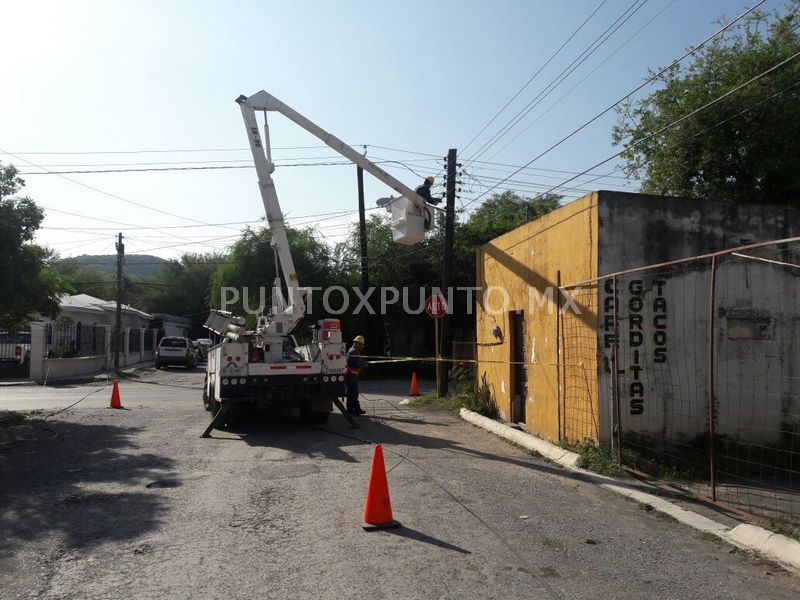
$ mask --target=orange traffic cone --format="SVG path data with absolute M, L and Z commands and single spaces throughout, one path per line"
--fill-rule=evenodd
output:
M 412 375 L 411 385 L 409 395 L 414 396 L 420 396 L 417 381 L 416 373 L 414 372 Z
M 118 385 L 118 381 L 114 379 L 113 387 L 110 404 L 109 408 L 114 408 L 121 409 L 122 407 Z
M 363 528 L 369 531 L 379 529 L 386 529 L 400 526 L 400 523 L 393 519 L 382 449 L 382 445 L 376 445 L 371 471 L 364 514 Z

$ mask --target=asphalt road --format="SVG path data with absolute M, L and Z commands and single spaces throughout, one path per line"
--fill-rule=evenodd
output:
M 214 439 L 198 438 L 209 418 L 200 401 L 201 371 L 174 371 L 144 373 L 138 380 L 121 383 L 123 410 L 107 409 L 111 389 L 92 384 L 43 389 L 36 387 L 0 387 L 0 409 L 59 409 L 99 389 L 74 407 L 34 426 L 0 426 L 0 593 L 3 598 L 462 598 L 798 598 L 800 578 L 707 540 L 693 530 L 656 515 L 542 459 L 536 458 L 440 410 L 398 407 L 397 385 L 366 382 L 364 405 L 370 414 L 355 431 L 337 414 L 321 429 L 305 428 L 292 419 L 214 433 Z M 373 451 L 370 441 L 384 444 L 394 515 L 403 528 L 367 533 L 360 526 Z

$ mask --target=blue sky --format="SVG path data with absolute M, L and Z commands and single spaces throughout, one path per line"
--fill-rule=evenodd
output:
M 413 188 L 425 174 L 438 174 L 448 147 L 462 148 L 600 4 L 601 0 L 548 1 L 378 2 L 345 1 L 331 2 L 86 1 L 25 3 L 1 0 L 0 53 L 3 57 L 3 91 L 0 95 L 0 148 L 21 158 L 0 153 L 0 161 L 16 163 L 24 173 L 40 172 L 22 158 L 53 171 L 249 165 L 245 134 L 235 97 L 265 89 L 348 143 L 397 148 L 422 155 L 368 147 L 369 157 L 402 161 L 414 171 L 392 163 L 382 165 Z M 116 230 L 129 237 L 127 251 L 171 257 L 187 251 L 222 249 L 236 237 L 240 225 L 192 227 L 198 223 L 256 222 L 264 214 L 252 168 L 95 174 L 27 175 L 25 193 L 49 210 L 38 240 L 65 255 L 111 253 Z M 639 84 L 651 69 L 666 64 L 719 28 L 718 18 L 736 16 L 756 0 L 647 0 L 633 16 L 480 160 L 520 166 Z M 465 203 L 509 173 L 508 167 L 467 162 L 483 143 L 542 90 L 633 3 L 628 0 L 607 0 L 580 32 L 460 158 L 467 164 L 460 201 Z M 292 224 L 312 222 L 302 216 L 357 208 L 355 166 L 280 166 L 274 175 L 282 206 Z M 616 117 L 611 113 L 532 165 L 542 169 L 581 171 L 613 153 L 610 131 Z M 320 142 L 277 114 L 269 119 L 275 159 L 289 164 L 339 161 L 330 149 L 281 147 L 318 146 Z M 530 195 L 570 176 L 561 172 L 529 170 L 513 178 L 526 183 L 510 185 Z M 343 215 L 318 223 L 319 234 L 332 243 L 341 241 L 354 215 Z M 611 178 L 573 188 L 635 189 L 635 183 Z M 367 205 L 391 190 L 367 176 Z M 178 149 L 223 151 L 102 154 L 43 154 Z M 783 2 L 770 0 L 763 8 L 777 8 Z M 169 216 L 130 202 L 180 215 Z M 571 189 L 565 196 L 575 198 L 581 192 Z

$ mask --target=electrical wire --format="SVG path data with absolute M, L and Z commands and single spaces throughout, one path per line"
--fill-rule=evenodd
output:
M 470 167 L 472 171 L 484 171 L 508 173 L 514 172 L 516 169 L 520 169 L 520 166 L 506 163 L 479 161 L 475 161 Z M 538 177 L 556 179 L 561 179 L 561 177 L 553 175 L 547 175 L 537 172 L 542 171 L 552 173 L 557 173 L 574 175 L 580 173 L 577 171 L 572 171 L 560 169 L 550 169 L 538 167 L 526 167 L 521 171 L 537 171 L 531 174 Z M 630 180 L 631 178 L 624 176 L 609 176 L 603 175 L 602 177 L 611 179 Z M 502 169 L 495 167 L 482 165 L 493 165 L 509 168 Z M 595 176 L 600 174 L 594 173 L 589 173 L 588 176 Z
M 701 111 L 706 109 L 739 90 L 759 80 L 768 74 L 796 59 L 800 56 L 800 52 L 793 55 L 747 81 L 736 86 L 724 94 L 665 126 L 621 151 L 594 165 L 531 199 L 531 201 L 536 201 L 559 187 L 567 184 L 579 177 L 588 173 L 619 156 L 632 146 L 655 136 L 682 122 Z M 433 248 L 444 244 L 443 239 L 420 247 L 400 255 L 395 254 L 391 251 L 375 256 L 366 258 L 370 261 L 379 261 L 390 257 L 393 262 L 402 261 L 412 255 L 422 252 L 429 252 Z M 794 84 L 769 96 L 754 104 L 740 111 L 697 133 L 693 137 L 698 136 L 743 114 L 766 101 L 800 85 L 800 79 Z M 515 211 L 507 211 L 496 216 L 498 218 L 511 215 Z M 482 193 L 465 206 L 470 205 L 489 191 Z M 490 189 L 497 189 L 497 184 Z M 611 172 L 619 171 L 620 167 Z
M 57 171 L 47 169 L 43 166 L 36 166 L 44 170 L 40 172 L 27 171 L 19 173 L 24 176 L 47 175 L 87 174 L 131 173 L 144 172 L 170 172 L 216 170 L 256 169 L 253 164 L 245 165 L 211 165 L 187 167 L 151 167 L 116 169 L 84 169 Z M 349 166 L 354 164 L 348 160 L 334 160 L 325 162 L 284 163 L 280 164 L 275 163 L 275 168 L 298 167 L 339 166 Z M 418 175 L 415 171 L 400 161 L 392 160 L 377 160 L 372 163 L 379 164 L 397 163 Z M 178 215 L 128 200 L 123 199 L 124 201 L 172 216 Z M 180 217 L 198 223 L 204 222 Z M 111 196 L 122 200 L 122 198 L 112 195 Z M 86 187 L 91 187 L 81 183 Z
M 426 469 L 410 457 L 410 451 L 405 455 L 380 443 L 382 448 L 400 458 L 401 462 L 406 461 L 414 466 L 420 471 L 452 500 L 473 517 L 495 537 L 516 559 L 523 568 L 528 572 L 555 598 L 560 599 L 560 594 L 545 580 L 536 573 L 534 569 L 530 569 L 530 564 L 501 534 L 476 512 L 463 502 Z M 317 426 L 306 426 L 312 429 L 348 439 L 372 446 L 380 445 L 378 443 L 368 439 L 335 431 Z
M 227 164 L 232 163 L 243 163 L 252 164 L 252 159 L 209 159 L 197 161 L 171 161 L 127 162 L 99 163 L 50 163 L 41 165 L 45 167 L 114 167 L 145 166 L 187 165 L 206 165 L 223 163 Z M 282 160 L 291 161 L 300 161 L 341 159 L 341 155 L 327 155 L 325 156 L 296 157 L 281 159 L 273 159 L 274 164 L 280 166 Z M 414 158 L 410 159 L 405 159 L 405 162 L 422 162 L 441 161 L 441 158 Z
M 120 201 L 165 215 L 196 223 L 211 225 L 201 221 L 166 211 L 138 202 L 131 200 L 84 183 L 59 173 L 52 173 L 66 180 L 85 188 Z M 49 170 L 35 163 L 0 148 L 0 152 L 6 154 L 44 171 L 50 172 Z
M 697 45 L 687 51 L 668 66 L 658 71 L 644 82 L 602 111 L 526 163 L 523 167 L 527 167 L 562 144 L 623 102 L 681 62 L 685 58 L 691 55 L 710 41 L 724 32 L 737 22 L 763 4 L 767 0 L 759 0 L 759 2 L 725 25 L 713 34 Z M 491 189 L 464 205 L 468 206 L 487 193 Z M 621 154 L 621 152 L 598 164 L 601 165 Z M 517 174 L 523 168 L 519 168 L 508 177 L 510 178 Z M 762 77 L 772 71 L 771 69 L 761 74 Z M 577 176 L 568 179 L 566 183 L 573 181 Z M 724 96 L 719 98 L 715 102 L 721 100 Z M 742 84 L 747 85 L 753 81 Z M 727 94 L 733 93 L 737 88 Z M 700 110 L 707 108 L 702 106 Z
M 83 151 L 14 151 L 14 154 L 25 155 L 92 155 L 115 154 L 143 154 L 166 153 L 190 153 L 213 152 L 248 152 L 252 150 L 249 147 L 245 148 L 200 148 L 176 149 L 125 150 Z M 326 145 L 315 145 L 311 146 L 273 147 L 272 150 L 325 149 L 329 147 Z
M 539 68 L 527 81 L 497 112 L 460 150 L 463 154 L 466 150 L 502 113 L 533 81 L 550 63 L 561 51 L 581 30 L 602 7 L 606 4 L 607 0 L 603 0 L 589 15 L 580 25 L 544 63 Z
M 609 39 L 631 18 L 641 9 L 648 0 L 634 0 L 630 6 L 577 57 L 554 78 L 542 91 L 511 119 L 470 157 L 465 161 L 466 165 L 473 159 L 478 158 L 484 154 L 521 121 L 532 110 L 561 84 Z
M 670 7 L 674 4 L 676 0 L 670 0 L 665 6 L 626 40 L 593 69 L 545 110 L 501 148 L 492 155 L 489 160 L 497 156 L 528 131 L 531 127 L 542 119 L 547 114 L 582 84 L 636 37 Z

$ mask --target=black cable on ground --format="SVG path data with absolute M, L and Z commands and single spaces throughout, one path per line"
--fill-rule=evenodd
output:
M 0 448 L 0 452 L 3 452 L 26 445 L 47 441 L 58 437 L 58 433 L 51 429 L 38 425 L 31 424 L 31 427 L 51 434 L 50 436 L 29 440 L 24 440 L 6 447 Z M 55 415 L 70 409 L 90 396 L 99 392 L 107 387 L 107 384 L 85 395 L 78 400 L 67 406 L 46 414 L 41 420 L 44 421 Z
M 529 564 L 506 539 L 474 511 L 467 506 L 461 501 L 423 467 L 408 456 L 386 447 L 386 451 L 400 457 L 400 461 L 391 468 L 393 468 L 406 461 L 418 468 L 429 479 L 447 495 L 471 515 L 479 522 L 513 554 L 523 568 L 529 569 Z M 320 427 L 310 426 L 310 428 L 327 433 L 363 443 L 369 445 L 377 445 L 377 443 L 363 438 L 334 431 Z M 551 585 L 532 570 L 528 571 L 554 598 L 561 599 L 560 595 Z

